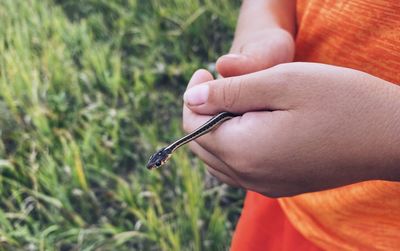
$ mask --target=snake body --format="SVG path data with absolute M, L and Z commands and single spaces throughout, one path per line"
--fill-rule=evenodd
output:
M 192 132 L 161 149 L 157 152 L 151 156 L 146 166 L 148 169 L 152 169 L 157 168 L 165 164 L 175 150 L 193 140 L 211 131 L 225 121 L 230 119 L 238 115 L 229 112 L 221 112 L 209 120 L 198 128 Z

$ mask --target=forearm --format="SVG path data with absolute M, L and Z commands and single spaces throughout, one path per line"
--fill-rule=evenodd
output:
M 294 36 L 296 28 L 296 11 L 295 13 L 296 4 L 296 0 L 244 0 L 240 12 L 235 37 L 238 38 L 243 35 L 246 36 L 246 34 L 251 33 L 270 28 L 280 28 L 287 31 Z

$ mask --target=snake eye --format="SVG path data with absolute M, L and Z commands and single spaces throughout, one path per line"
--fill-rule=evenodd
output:
M 159 162 L 156 162 L 156 166 L 159 166 L 157 167 L 161 166 L 161 161 L 157 161 Z

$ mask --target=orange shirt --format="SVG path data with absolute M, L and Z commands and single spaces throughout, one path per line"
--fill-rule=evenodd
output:
M 280 241 L 282 245 L 278 250 L 314 250 L 318 247 L 327 250 L 400 250 L 400 182 L 368 181 L 335 189 L 280 199 L 278 201 L 286 216 L 281 221 L 290 220 L 285 231 L 279 228 L 265 232 L 279 217 L 279 210 L 271 210 L 272 200 L 251 192 L 248 193 L 243 211 L 233 239 L 232 250 L 277 250 Z M 400 0 L 297 0 L 298 33 L 296 39 L 296 61 L 316 62 L 347 67 L 363 71 L 396 84 L 400 84 Z M 303 239 L 296 235 L 294 228 Z M 273 213 L 278 215 L 274 218 Z

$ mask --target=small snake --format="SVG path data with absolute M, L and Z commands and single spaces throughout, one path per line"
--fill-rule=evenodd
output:
M 221 112 L 209 120 L 201 126 L 194 131 L 183 137 L 177 140 L 171 144 L 161 149 L 157 152 L 151 156 L 146 166 L 148 170 L 149 169 L 157 168 L 161 166 L 167 162 L 171 156 L 174 151 L 183 145 L 211 131 L 225 121 L 237 116 L 229 112 Z

